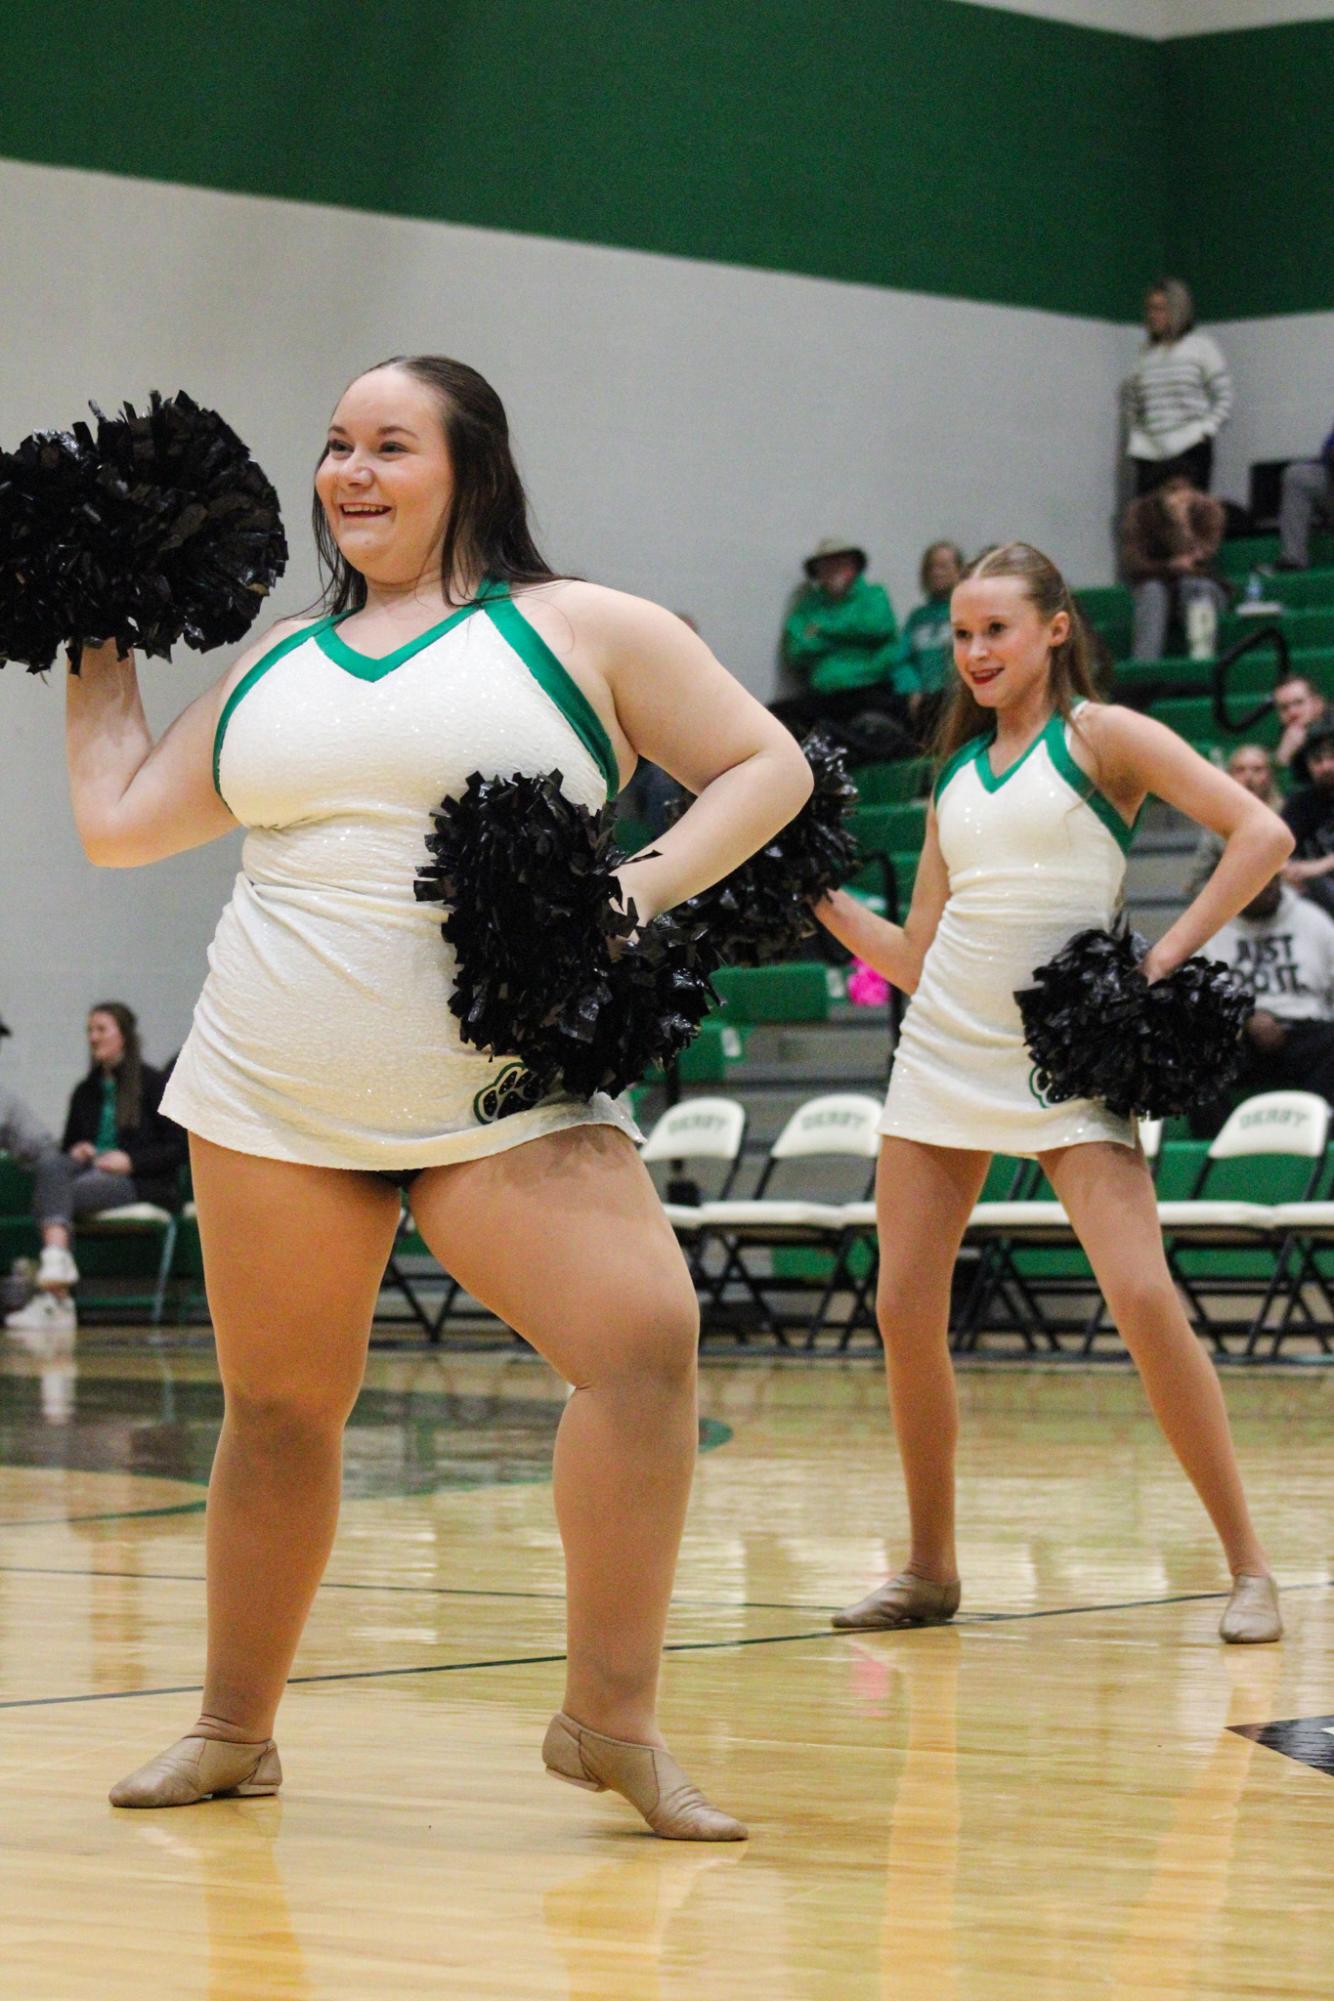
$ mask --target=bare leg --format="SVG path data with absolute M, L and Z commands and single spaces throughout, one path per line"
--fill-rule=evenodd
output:
M 889 1400 L 907 1491 L 911 1531 L 908 1571 L 942 1585 L 956 1582 L 954 1466 L 958 1421 L 954 1372 L 947 1342 L 951 1280 L 963 1231 L 986 1176 L 989 1155 L 889 1138 L 883 1142 L 877 1179 L 877 1215 L 880 1249 L 878 1316 L 885 1350 Z
M 342 1433 L 362 1381 L 372 1315 L 401 1209 L 396 1189 L 359 1173 L 262 1160 L 191 1137 L 191 1157 L 208 1291 L 226 1400 L 225 1414 L 211 1475 L 207 1515 L 208 1657 L 198 1734 L 254 1744 L 266 1739 L 334 1536 L 340 1501 Z
M 414 1183 L 410 1199 L 420 1233 L 452 1275 L 525 1338 L 575 1387 L 561 1420 L 555 1454 L 555 1505 L 566 1558 L 568 1587 L 567 1714 L 606 1735 L 661 1746 L 654 1712 L 661 1649 L 697 1445 L 696 1361 L 698 1320 L 693 1284 L 651 1184 L 628 1139 L 608 1127 L 585 1127 L 535 1140 L 491 1158 L 427 1171 Z
M 1044 1154 L 1041 1162 L 1081 1242 L 1115 1323 L 1137 1367 L 1156 1418 L 1215 1526 L 1233 1574 L 1268 1575 L 1269 1565 L 1250 1518 L 1231 1439 L 1226 1409 L 1217 1375 L 1183 1312 L 1166 1262 L 1151 1178 L 1141 1152 L 1111 1143 L 1091 1143 Z

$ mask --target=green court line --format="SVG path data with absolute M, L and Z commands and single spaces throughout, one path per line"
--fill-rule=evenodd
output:
M 44 1518 L 17 1518 L 0 1521 L 0 1530 L 41 1526 L 62 1526 L 199 1513 L 206 1509 L 206 1500 L 201 1500 L 155 1508 L 137 1509 L 80 1515 L 66 1515 Z
M 562 1653 L 447 1663 L 427 1664 L 369 1670 L 348 1670 L 290 1677 L 287 1686 L 297 1686 L 447 1674 L 517 1666 L 559 1664 L 568 1658 Z M 1033 1612 L 977 1614 L 952 1622 L 958 1625 L 1026 1622 L 1039 1619 L 1082 1616 L 1126 1609 L 1155 1609 L 1177 1604 L 1226 1599 L 1228 1591 L 1178 1594 L 1164 1598 L 1053 1608 Z M 666 1644 L 664 1654 L 683 1654 L 867 1637 L 865 1633 L 842 1632 L 829 1626 L 816 1631 Z M 19 1698 L 0 1701 L 0 1710 L 100 1702 L 202 1692 L 202 1683 L 40 1698 Z M 1334 1587 L 1334 1579 L 1322 1579 L 1284 1587 L 1285 1594 Z M 921 1626 L 895 1629 L 896 1636 L 942 1630 L 938 1627 Z

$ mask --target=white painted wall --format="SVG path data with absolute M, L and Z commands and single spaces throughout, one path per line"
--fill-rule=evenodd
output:
M 1334 311 L 1222 323 L 1212 328 L 1229 361 L 1237 388 L 1236 412 L 1219 439 L 1215 490 L 1246 502 L 1250 462 L 1266 459 L 1315 456 L 1334 422 Z
M 1327 0 L 962 0 L 963 4 L 983 5 L 1156 40 L 1177 39 L 1210 33 L 1268 27 L 1286 23 L 1334 18 L 1334 9 Z M 946 4 L 960 4 L 960 0 L 946 0 Z
M 75 419 L 88 396 L 107 404 L 181 386 L 221 409 L 255 450 L 282 494 L 295 556 L 274 615 L 309 602 L 316 583 L 305 517 L 311 471 L 330 407 L 352 373 L 393 351 L 443 349 L 477 364 L 503 392 L 550 560 L 694 613 L 720 656 L 761 695 L 772 686 L 775 631 L 801 555 L 827 532 L 864 539 L 902 614 L 913 600 L 920 547 L 943 534 L 969 545 L 1020 535 L 1046 546 L 1079 582 L 1108 577 L 1115 449 L 1115 385 L 1135 352 L 1133 328 L 594 247 L 0 162 L 0 254 L 5 272 L 6 364 L 0 384 L 0 439 Z M 0 1009 L 16 1032 L 0 1070 L 54 1120 L 81 1065 L 81 1022 L 91 999 L 122 996 L 141 1011 L 150 1058 L 162 1059 L 184 1037 L 208 942 L 236 866 L 234 841 L 127 875 L 90 870 L 74 843 L 63 787 L 59 692 L 9 667 L 0 679 Z M 158 726 L 225 666 L 187 654 L 142 670 L 151 715 Z

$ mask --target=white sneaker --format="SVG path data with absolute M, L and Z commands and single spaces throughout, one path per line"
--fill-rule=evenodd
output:
M 79 1272 L 72 1254 L 68 1248 L 54 1245 L 47 1245 L 42 1250 L 34 1284 L 39 1288 L 72 1286 L 79 1281 Z
M 19 1336 L 46 1333 L 73 1332 L 77 1326 L 77 1316 L 73 1301 L 67 1295 L 62 1297 L 49 1291 L 38 1290 L 26 1306 L 8 1315 L 4 1323 L 6 1330 Z

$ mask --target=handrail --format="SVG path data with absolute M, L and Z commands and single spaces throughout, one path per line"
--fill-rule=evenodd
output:
M 1264 641 L 1273 640 L 1279 658 L 1275 685 L 1290 672 L 1290 650 L 1286 636 L 1279 625 L 1270 622 L 1249 633 L 1214 662 L 1211 688 L 1213 716 L 1218 727 L 1230 734 L 1242 735 L 1251 730 L 1275 706 L 1272 694 L 1267 696 L 1242 718 L 1230 718 L 1227 709 L 1228 695 L 1227 678 L 1232 666 Z

